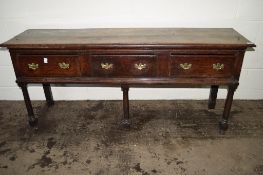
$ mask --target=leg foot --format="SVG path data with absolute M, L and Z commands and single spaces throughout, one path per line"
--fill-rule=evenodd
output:
M 126 128 L 130 128 L 131 124 L 131 121 L 128 119 L 123 119 L 120 124 L 122 126 L 120 127 Z
M 224 119 L 219 122 L 219 126 L 220 130 L 225 131 L 228 129 L 228 121 L 225 119 Z
M 28 122 L 30 126 L 30 127 L 35 128 L 38 126 L 38 118 L 33 118 L 28 121 Z

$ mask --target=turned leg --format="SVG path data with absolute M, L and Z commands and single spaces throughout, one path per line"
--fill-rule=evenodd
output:
M 210 89 L 210 92 L 208 104 L 208 109 L 214 109 L 216 104 L 217 95 L 218 91 L 218 87 L 220 87 L 216 85 L 212 85 Z
M 124 126 L 130 126 L 131 122 L 130 124 L 129 115 L 129 99 L 128 95 L 129 87 L 123 86 L 121 88 L 123 92 L 123 107 L 124 117 L 121 123 Z
M 28 115 L 28 120 L 29 124 L 31 127 L 35 127 L 37 125 L 38 121 L 38 120 L 35 116 L 33 110 L 31 102 L 28 91 L 27 84 L 23 83 L 19 84 L 20 88 L 21 87 L 24 98 L 24 101 L 27 109 Z
M 51 89 L 50 84 L 43 84 L 43 87 L 45 95 L 46 101 L 48 105 L 49 106 L 55 105 L 54 104 L 54 102 L 52 93 Z
M 222 119 L 219 124 L 220 130 L 222 131 L 226 131 L 228 128 L 228 120 L 230 113 L 233 99 L 234 93 L 238 85 L 236 84 L 232 85 L 231 84 L 228 88 L 227 98 L 226 98 L 224 110 Z

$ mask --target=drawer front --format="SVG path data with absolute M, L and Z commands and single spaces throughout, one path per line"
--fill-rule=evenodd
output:
M 219 56 L 209 55 L 205 56 L 191 55 L 185 55 L 181 56 L 179 55 L 177 56 L 171 56 L 170 61 L 170 75 L 173 77 L 209 77 L 222 78 L 231 77 L 233 74 L 235 57 L 231 56 Z
M 93 77 L 147 77 L 155 77 L 157 73 L 156 68 L 157 61 L 156 60 L 156 56 L 152 55 L 92 55 L 91 58 L 91 73 Z
M 78 56 L 74 55 L 20 55 L 16 60 L 17 64 L 16 64 L 19 70 L 20 75 L 24 76 L 33 77 L 39 77 L 64 76 L 66 77 L 71 76 L 80 76 L 80 68 L 78 60 Z

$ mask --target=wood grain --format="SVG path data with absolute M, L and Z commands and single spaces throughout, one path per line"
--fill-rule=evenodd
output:
M 83 48 L 103 46 L 117 47 L 126 45 L 126 47 L 136 47 L 144 45 L 144 47 L 166 47 L 170 46 L 177 47 L 186 47 L 190 45 L 199 46 L 207 46 L 215 45 L 219 47 L 249 47 L 256 46 L 233 29 L 229 28 L 118 28 L 101 28 L 99 29 L 30 29 L 16 36 L 12 39 L 0 45 L 1 47 L 16 48 Z

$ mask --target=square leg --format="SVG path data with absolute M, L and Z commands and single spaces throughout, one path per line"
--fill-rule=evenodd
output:
M 123 92 L 123 113 L 124 117 L 122 121 L 121 120 L 121 125 L 125 127 L 129 127 L 131 124 L 129 117 L 129 99 L 128 95 L 129 87 L 123 86 L 121 88 Z
M 212 85 L 210 89 L 210 92 L 208 104 L 208 109 L 215 109 L 217 97 L 218 90 L 219 86 L 217 85 Z
M 50 84 L 43 84 L 43 87 L 45 95 L 46 101 L 48 106 L 50 106 L 54 105 L 54 102 L 52 93 Z

